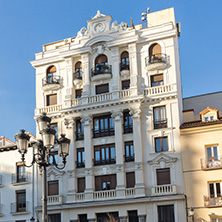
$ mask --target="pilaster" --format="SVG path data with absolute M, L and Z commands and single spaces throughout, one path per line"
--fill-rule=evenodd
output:
M 82 60 L 82 69 L 83 87 L 82 98 L 87 97 L 90 95 L 90 76 L 89 59 L 89 55 L 90 54 L 86 53 L 84 54 L 83 54 L 81 58 Z

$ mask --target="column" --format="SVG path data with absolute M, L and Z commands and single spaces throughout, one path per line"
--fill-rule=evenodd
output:
M 118 47 L 113 47 L 112 49 L 111 47 L 112 64 L 113 64 L 112 67 L 112 87 L 111 91 L 113 92 L 113 99 L 118 99 L 119 97 L 120 84 L 119 63 L 119 52 Z
M 118 168 L 117 175 L 117 185 L 116 189 L 117 193 L 117 197 L 125 196 L 125 171 L 123 166 L 124 160 L 124 148 L 123 135 L 122 118 L 123 114 L 122 112 L 118 110 L 113 112 L 112 117 L 114 119 L 115 127 L 115 140 L 116 158 L 116 167 Z
M 92 161 L 93 157 L 92 135 L 92 120 L 91 116 L 82 116 L 81 119 L 82 124 L 83 122 L 84 130 L 84 140 L 85 158 L 85 169 L 87 176 L 86 174 L 85 180 L 86 184 L 85 193 L 85 200 L 92 200 L 93 198 L 94 184 L 93 167 Z
M 130 114 L 131 116 L 132 114 L 133 124 L 133 139 L 135 158 L 135 169 L 136 167 L 135 174 L 135 196 L 144 196 L 145 194 L 144 176 L 143 173 L 143 158 L 142 139 L 141 124 L 141 120 L 140 115 L 141 111 L 139 108 L 138 108 L 131 109 Z
M 64 123 L 66 127 L 66 137 L 70 139 L 71 140 L 69 152 L 69 156 L 67 158 L 67 171 L 68 183 L 67 198 L 67 202 L 73 202 L 75 199 L 76 187 L 74 171 L 75 167 L 75 155 L 76 151 L 75 144 L 75 121 L 73 117 L 72 119 L 68 120 L 69 119 L 64 119 Z
M 138 95 L 138 77 L 139 79 L 138 71 L 137 56 L 137 52 L 136 43 L 131 43 L 133 44 L 129 44 L 129 54 L 130 70 L 130 87 L 132 95 Z
M 89 59 L 89 55 L 90 54 L 86 53 L 84 54 L 83 54 L 81 58 L 82 60 L 82 66 L 83 84 L 82 101 L 83 104 L 87 104 L 88 102 L 88 98 L 86 97 L 90 96 L 90 76 Z

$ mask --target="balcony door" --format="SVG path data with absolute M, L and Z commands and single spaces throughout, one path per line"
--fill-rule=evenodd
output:
M 218 161 L 219 159 L 218 151 L 218 147 L 216 146 L 210 146 L 212 147 L 208 147 L 206 148 L 207 156 L 207 161 L 209 162 L 214 161 Z
M 210 198 L 221 197 L 222 197 L 222 182 L 221 182 L 217 181 L 219 182 L 209 183 L 209 188 Z

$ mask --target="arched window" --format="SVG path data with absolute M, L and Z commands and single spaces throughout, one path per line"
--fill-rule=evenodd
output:
M 121 55 L 121 56 L 120 71 L 125 70 L 129 70 L 129 53 L 126 51 L 124 51 Z
M 56 77 L 56 67 L 54 66 L 50 66 L 47 70 L 47 76 L 46 74 L 47 82 L 48 83 L 53 83 L 53 82 Z
M 95 67 L 98 68 L 96 67 L 101 67 L 108 66 L 108 60 L 106 55 L 102 54 L 98 56 L 97 57 L 95 60 Z
M 155 56 L 159 57 L 160 55 L 161 57 L 161 46 L 159 44 L 155 43 L 156 44 L 151 45 L 149 49 L 149 55 L 150 57 Z
M 75 77 L 74 75 L 75 79 L 82 79 L 82 62 L 78 61 L 75 65 Z

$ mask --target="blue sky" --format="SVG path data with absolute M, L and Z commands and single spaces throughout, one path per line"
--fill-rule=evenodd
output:
M 6 0 L 8 1 L 0 0 L 0 73 L 1 77 L 0 86 L 1 115 L 0 134 L 14 140 L 14 135 L 21 127 L 35 134 L 35 122 L 33 118 L 35 105 L 35 71 L 28 61 L 34 60 L 34 54 L 42 50 L 43 44 L 75 36 L 82 26 L 86 26 L 86 21 L 92 18 L 99 9 L 102 13 L 111 16 L 120 23 L 122 21 L 130 23 L 130 17 L 132 17 L 134 24 L 140 23 L 141 13 L 149 7 L 151 12 L 160 10 L 171 7 L 175 7 L 176 21 L 181 22 L 182 32 L 179 42 L 183 95 L 185 97 L 218 91 L 221 91 L 221 86 L 222 74 L 220 69 L 221 63 L 221 42 L 222 28 L 221 30 L 222 18 L 221 14 L 222 6 L 222 0 L 215 0 L 210 2 L 205 0 L 149 0 L 151 1 L 133 0 L 84 0 L 80 1 L 74 0 Z

